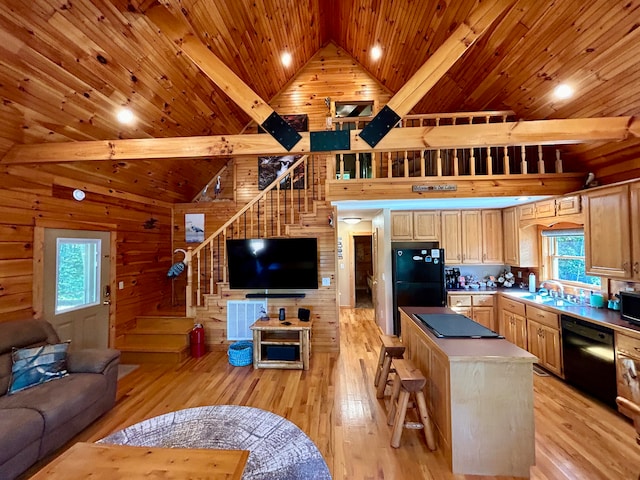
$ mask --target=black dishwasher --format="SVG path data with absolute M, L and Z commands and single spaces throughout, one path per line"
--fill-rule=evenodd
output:
M 615 399 L 617 395 L 614 338 L 614 334 L 612 329 L 581 320 L 567 315 L 561 315 L 564 375 L 566 382 L 612 407 L 616 407 Z

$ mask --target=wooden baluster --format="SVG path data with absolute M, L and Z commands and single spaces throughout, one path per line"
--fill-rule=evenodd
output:
M 543 156 L 542 145 L 538 145 L 538 173 L 540 174 L 544 174 L 545 172 L 545 164 L 544 166 Z
M 360 179 L 360 155 L 361 154 L 357 153 L 354 155 L 356 156 L 355 161 L 356 179 Z
M 215 258 L 213 246 L 211 242 L 210 241 L 209 249 L 210 257 L 209 280 L 209 293 L 213 294 L 215 286 L 214 263 Z
M 308 212 L 308 185 L 309 171 L 308 158 L 306 158 L 303 162 L 304 179 L 304 183 L 303 198 L 304 199 L 303 204 L 305 213 Z
M 526 153 L 526 148 L 523 144 L 521 147 L 521 173 L 524 174 L 528 174 L 527 170 Z
M 336 171 L 335 157 L 332 155 L 327 155 L 326 157 L 327 169 L 327 174 L 328 180 L 333 180 L 337 178 Z
M 388 152 L 388 163 L 387 174 L 387 178 L 393 178 L 392 165 L 392 163 L 391 152 Z
M 376 152 L 372 152 L 371 155 L 372 167 L 371 178 L 378 178 L 376 177 L 377 167 L 377 154 Z
M 265 238 L 269 236 L 268 230 L 267 229 L 268 225 L 267 220 L 269 216 L 267 210 L 267 195 L 265 195 L 264 198 L 264 216 L 263 214 L 264 220 L 264 228 L 262 237 Z M 271 195 L 271 194 L 272 193 L 268 194 Z
M 440 177 L 442 176 L 442 167 L 441 150 L 437 149 L 436 157 L 436 162 L 437 176 Z M 435 119 L 436 128 L 437 127 L 439 126 L 440 119 L 439 117 Z
M 254 205 L 252 205 L 249 210 L 250 219 L 249 220 L 250 225 L 249 226 L 249 238 L 253 238 L 254 236 Z
M 510 167 L 509 160 L 508 147 L 504 145 L 503 154 L 504 174 L 509 176 L 510 172 Z
M 459 173 L 459 163 L 457 154 L 457 150 L 455 147 L 453 150 L 453 175 L 458 177 Z M 452 120 L 452 125 L 456 125 L 456 119 L 455 116 Z
M 189 316 L 195 316 L 195 308 L 193 302 L 193 277 L 192 254 L 192 247 L 187 247 L 187 253 L 185 257 L 186 266 L 187 266 L 186 272 L 187 276 L 187 283 L 185 291 L 186 314 Z
M 404 177 L 409 177 L 409 170 L 408 155 L 408 151 L 405 150 L 404 153 Z
M 197 306 L 201 306 L 201 259 L 200 252 L 197 252 L 196 257 L 197 257 L 196 264 L 196 272 L 197 276 L 196 289 L 197 298 L 196 299 L 196 304 Z
M 510 175 L 510 168 L 508 150 L 507 146 L 505 146 L 503 152 L 504 172 L 502 172 L 506 175 Z M 507 115 L 503 115 L 503 123 L 507 123 Z
M 559 149 L 556 149 L 556 156 L 555 169 L 555 173 L 563 173 L 563 168 L 560 151 Z
M 425 161 L 424 150 L 421 150 L 420 153 L 420 175 L 421 177 L 425 177 Z
M 470 174 L 471 176 L 475 176 L 476 174 L 476 169 L 474 153 L 474 147 L 470 148 L 470 160 L 469 158 L 470 166 Z
M 342 180 L 344 179 L 344 154 L 339 154 L 340 157 L 339 170 L 340 175 L 339 179 Z
M 470 148 L 469 169 L 469 173 L 471 176 L 475 176 L 476 172 L 475 158 L 474 155 L 474 148 Z M 470 125 L 473 124 L 473 116 L 469 116 L 468 119 Z
M 291 209 L 290 223 L 293 224 L 295 223 L 295 213 L 294 192 L 294 170 L 292 170 L 289 176 L 290 182 L 290 201 Z M 285 224 L 286 222 L 286 217 L 285 219 Z
M 487 160 L 486 158 L 487 168 L 487 175 L 493 175 L 492 164 L 491 150 L 489 146 L 488 145 L 486 149 L 487 155 Z M 486 119 L 486 123 L 489 124 L 490 122 L 490 116 L 486 116 L 485 119 Z
M 276 212 L 275 216 L 276 220 L 276 228 L 277 236 L 281 236 L 280 207 L 280 185 L 279 183 L 276 187 L 277 196 L 276 199 Z

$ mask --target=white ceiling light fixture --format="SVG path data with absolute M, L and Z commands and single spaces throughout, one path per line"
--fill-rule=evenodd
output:
M 288 51 L 287 53 L 286 51 L 282 53 L 281 57 L 281 61 L 283 65 L 283 66 L 288 67 L 291 65 L 292 61 L 292 56 Z
M 555 88 L 553 93 L 555 97 L 560 100 L 564 100 L 572 97 L 574 93 L 574 89 L 568 84 L 564 83 L 559 85 Z
M 72 193 L 73 198 L 77 201 L 81 201 L 85 199 L 85 193 L 83 190 L 79 189 L 75 189 Z
M 350 225 L 354 225 L 360 223 L 361 219 L 362 218 L 356 217 L 348 217 L 343 219 L 344 222 Z
M 119 122 L 125 124 L 130 124 L 134 122 L 135 117 L 132 111 L 128 108 L 123 108 L 118 111 L 116 116 Z
M 380 46 L 376 45 L 371 48 L 370 54 L 373 61 L 377 60 L 381 58 L 382 54 L 382 50 Z

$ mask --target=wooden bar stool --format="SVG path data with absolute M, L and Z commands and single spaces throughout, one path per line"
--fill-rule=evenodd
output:
M 399 341 L 398 336 L 380 335 L 380 339 L 382 343 L 379 358 L 374 384 L 377 389 L 376 394 L 377 398 L 383 398 L 386 385 L 388 381 L 388 376 L 391 370 L 392 358 L 402 358 L 406 347 Z
M 399 359 L 393 359 L 393 367 L 395 371 L 395 376 L 387 421 L 388 425 L 393 425 L 391 447 L 399 448 L 403 428 L 409 428 L 413 429 L 424 428 L 425 437 L 428 448 L 432 451 L 436 449 L 435 439 L 424 396 L 423 389 L 426 383 L 426 379 L 419 369 L 409 360 Z M 415 408 L 416 404 L 421 422 L 411 422 L 405 423 L 407 408 Z M 416 402 L 410 402 L 412 395 Z

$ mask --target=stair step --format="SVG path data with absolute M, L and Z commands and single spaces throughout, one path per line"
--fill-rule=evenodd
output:
M 149 329 L 156 330 L 160 330 L 178 333 L 184 331 L 183 328 L 189 331 L 193 328 L 195 319 L 190 317 L 170 316 L 138 316 L 136 319 L 136 329 L 145 330 Z
M 180 363 L 189 356 L 190 350 L 188 345 L 179 347 L 171 346 L 141 345 L 121 345 L 117 347 L 121 353 L 120 362 L 128 364 L 155 363 Z
M 144 345 L 160 347 L 183 347 L 189 345 L 189 337 L 188 332 L 176 333 L 157 332 L 157 333 L 146 331 L 131 330 L 124 333 L 122 343 L 124 345 Z

